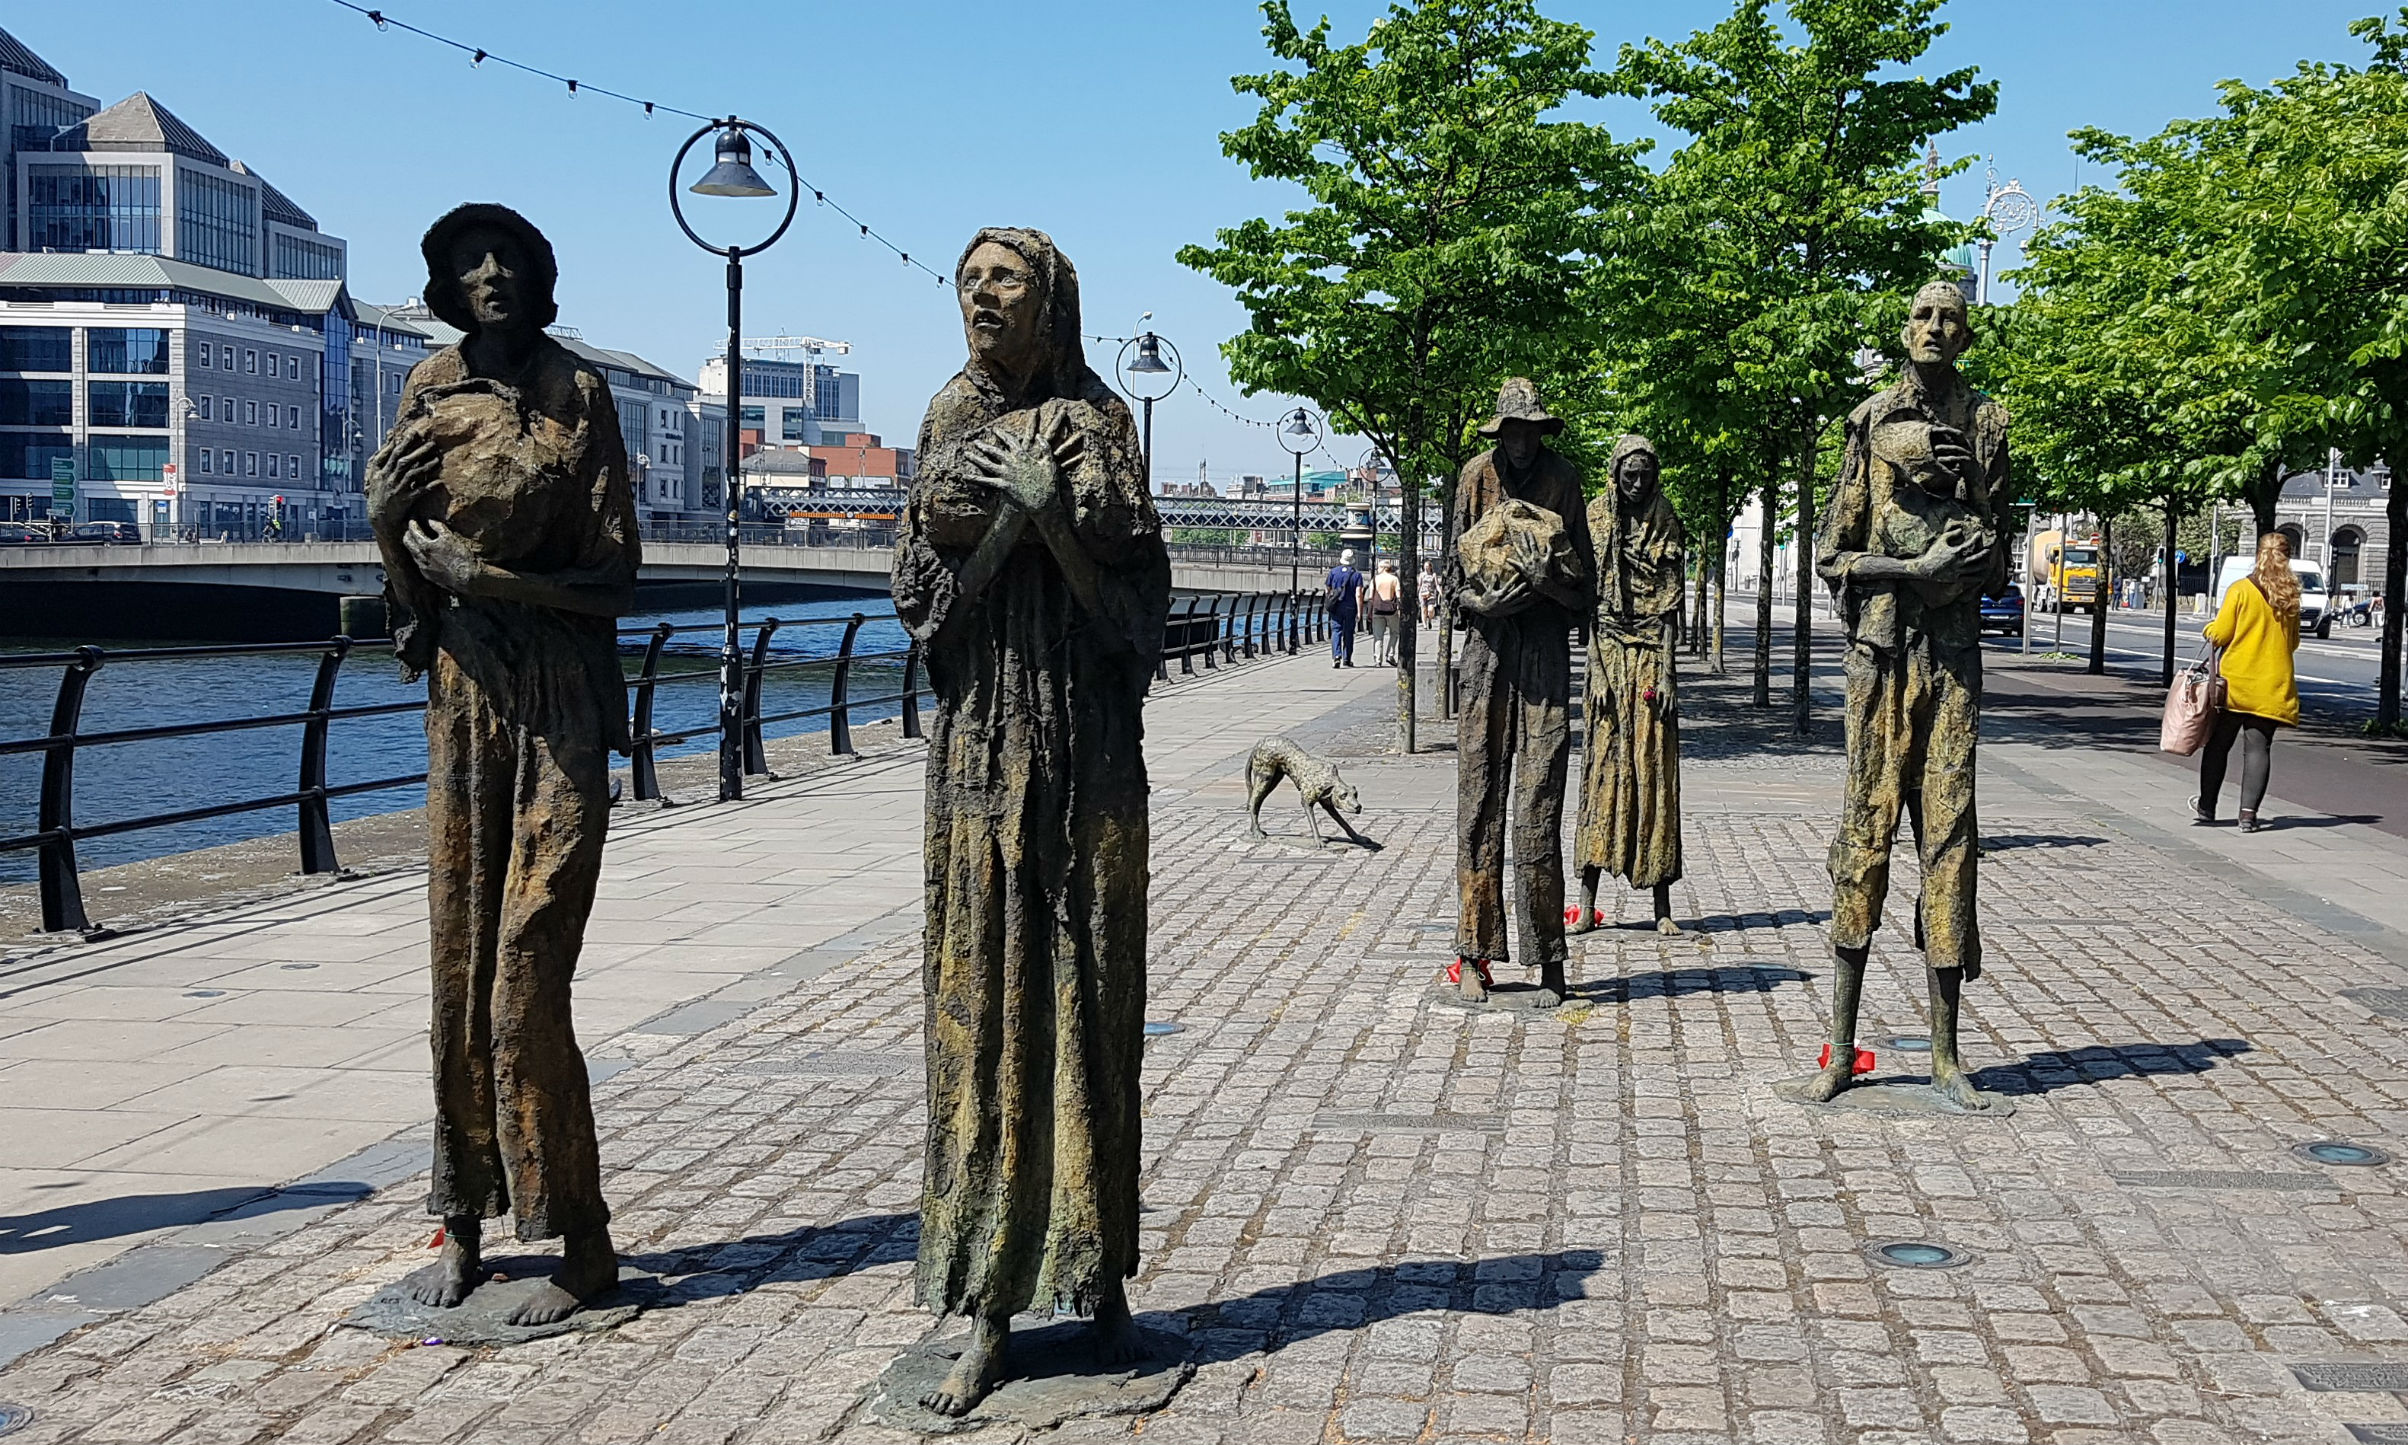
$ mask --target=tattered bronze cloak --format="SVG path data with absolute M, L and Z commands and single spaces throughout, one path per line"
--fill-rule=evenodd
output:
M 1627 508 L 1617 481 L 1611 481 L 1588 508 L 1588 532 L 1595 547 L 1598 599 L 1591 625 L 1584 713 L 1583 787 L 1575 845 L 1575 865 L 1623 878 L 1636 889 L 1676 882 L 1682 875 L 1677 713 L 1649 699 L 1670 696 L 1675 684 L 1669 650 L 1682 597 L 1684 530 L 1659 485 Z M 1643 443 L 1628 437 L 1614 452 L 1609 475 Z
M 1074 269 L 1039 232 L 988 229 L 970 243 L 998 240 L 1027 257 L 1047 285 L 1052 362 L 1025 395 L 1007 395 L 975 360 L 934 397 L 919 436 L 920 471 L 902 517 L 892 581 L 899 614 L 925 651 L 937 707 L 928 738 L 924 979 L 929 1119 L 917 1282 L 920 1303 L 952 1314 L 1023 1308 L 1040 1299 L 1086 1311 L 1106 1281 L 1135 1273 L 1149 840 L 1141 715 L 1169 607 L 1169 565 L 1128 408 L 1084 365 Z M 1086 444 L 1067 482 L 1073 528 L 1099 570 L 1102 616 L 1085 612 L 1033 527 L 983 593 L 959 600 L 959 573 L 1005 503 L 966 476 L 965 448 L 1001 423 L 1065 416 Z

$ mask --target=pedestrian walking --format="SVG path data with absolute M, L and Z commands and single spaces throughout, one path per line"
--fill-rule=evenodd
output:
M 2254 572 L 2230 585 L 2218 613 L 2203 629 L 2206 643 L 2221 650 L 2220 670 L 2227 687 L 2227 700 L 2201 753 L 2200 788 L 2193 805 L 2196 824 L 2212 825 L 2230 751 L 2236 739 L 2243 745 L 2238 821 L 2242 833 L 2259 830 L 2258 812 L 2268 785 L 2271 743 L 2277 726 L 2296 726 L 2300 713 L 2293 658 L 2299 643 L 2301 586 L 2291 567 L 2288 541 L 2277 531 L 2260 537 Z
M 1421 626 L 1427 627 L 1435 625 L 1439 606 L 1439 579 L 1433 562 L 1425 557 L 1417 581 L 1417 597 L 1419 605 Z
M 1396 573 L 1393 559 L 1380 559 L 1367 589 L 1369 624 L 1376 666 L 1392 667 L 1397 665 L 1402 585 Z
M 1353 566 L 1354 551 L 1350 548 L 1341 550 L 1338 565 L 1330 570 L 1325 579 L 1329 623 L 1329 637 L 1334 667 L 1352 667 L 1360 600 L 1366 585 L 1363 574 Z

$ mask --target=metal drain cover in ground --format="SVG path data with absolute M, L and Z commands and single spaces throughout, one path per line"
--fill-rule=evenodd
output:
M 2293 1147 L 2292 1152 L 2299 1157 L 2324 1165 L 2346 1167 L 2377 1167 L 2391 1162 L 2391 1157 L 2385 1150 L 2336 1140 L 2307 1142 Z
M 1917 1269 L 1943 1269 L 1957 1267 L 1971 1262 L 1971 1255 L 1944 1245 L 1928 1241 L 1889 1241 L 1867 1245 L 1866 1252 L 1875 1263 L 1894 1268 Z

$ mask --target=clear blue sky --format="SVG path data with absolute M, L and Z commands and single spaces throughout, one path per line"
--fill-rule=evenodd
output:
M 388 0 L 388 14 L 563 74 L 708 114 L 733 108 L 780 131 L 813 182 L 942 272 L 980 224 L 1025 224 L 1050 231 L 1080 267 L 1088 331 L 1126 336 L 1149 308 L 1206 390 L 1249 416 L 1274 417 L 1285 398 L 1241 398 L 1225 378 L 1216 344 L 1246 324 L 1230 294 L 1172 260 L 1178 245 L 1291 202 L 1290 192 L 1249 181 L 1219 153 L 1218 135 L 1252 113 L 1227 85 L 1232 74 L 1266 68 L 1256 9 L 1236 0 L 1027 0 L 1008 6 L 947 0 L 753 0 L 694 7 L 616 0 Z M 221 147 L 263 173 L 349 243 L 354 294 L 387 302 L 418 294 L 424 277 L 415 242 L 428 220 L 459 200 L 499 200 L 521 208 L 549 232 L 562 258 L 561 316 L 597 344 L 633 350 L 688 378 L 723 341 L 722 267 L 676 231 L 665 202 L 666 163 L 691 126 L 461 57 L 321 0 L 90 0 L 78 5 L 12 6 L 2 24 L 105 104 L 143 88 Z M 1956 0 L 1926 73 L 1970 63 L 2003 83 L 1997 118 L 1942 142 L 1947 157 L 1985 154 L 2045 201 L 2077 181 L 2064 133 L 2081 124 L 2139 133 L 2211 109 L 2217 79 L 2273 79 L 2304 57 L 2358 58 L 2346 22 L 2386 8 L 2372 0 Z M 868 426 L 908 443 L 927 399 L 959 365 L 963 346 L 949 292 L 807 202 L 789 238 L 748 266 L 747 333 L 801 332 L 854 342 Z M 1236 425 L 1187 392 L 1157 409 L 1158 477 L 1284 471 L 1288 461 L 1267 431 Z M 1684 35 L 1728 12 L 1712 0 L 1555 0 L 1548 12 L 1594 29 L 1603 61 L 1625 40 Z M 1948 181 L 1942 204 L 1960 216 L 1980 206 L 1980 164 Z M 1348 39 L 1383 7 L 1347 0 L 1328 9 Z M 1649 133 L 1645 112 L 1621 106 L 1604 114 L 1618 133 Z M 703 202 L 749 216 L 770 202 Z M 1108 372 L 1111 347 L 1094 346 L 1089 360 Z M 1334 441 L 1332 451 L 1351 463 L 1362 446 Z

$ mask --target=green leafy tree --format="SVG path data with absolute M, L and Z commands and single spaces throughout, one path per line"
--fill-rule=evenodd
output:
M 1622 50 L 1614 90 L 1650 101 L 1659 119 L 1688 138 L 1652 186 L 1641 240 L 1663 259 L 1703 251 L 1714 263 L 1700 271 L 1658 275 L 1672 287 L 1692 282 L 1720 292 L 1704 310 L 1726 313 L 1729 372 L 1687 394 L 1711 402 L 1698 434 L 1724 439 L 1725 455 L 1746 455 L 1768 434 L 1797 469 L 1796 522 L 1801 538 L 1813 535 L 1821 419 L 1844 411 L 1862 391 L 1854 356 L 1872 337 L 1867 323 L 1880 298 L 1926 281 L 1961 229 L 1927 216 L 1918 159 L 1931 139 L 1991 114 L 1997 87 L 1966 67 L 1929 79 L 1910 70 L 1947 27 L 1936 19 L 1940 0 L 1741 0 L 1726 20 L 1677 44 L 1654 40 Z M 1792 707 L 1800 732 L 1810 716 L 1811 607 L 1799 607 L 1795 626 Z M 1629 309 L 1644 312 L 1647 300 L 1634 293 Z
M 1368 438 L 1396 471 L 1404 497 L 1399 559 L 1407 616 L 1414 611 L 1423 480 L 1437 477 L 1444 501 L 1469 450 L 1471 427 L 1491 406 L 1499 379 L 1516 370 L 1542 371 L 1551 351 L 1583 325 L 1574 303 L 1598 239 L 1600 213 L 1639 181 L 1634 152 L 1597 126 L 1556 115 L 1569 99 L 1602 95 L 1588 30 L 1541 16 L 1531 0 L 1398 0 L 1352 45 L 1333 44 L 1328 20 L 1300 31 L 1285 0 L 1267 0 L 1263 33 L 1271 55 L 1289 68 L 1234 78 L 1234 88 L 1263 102 L 1254 122 L 1222 136 L 1224 152 L 1258 178 L 1301 186 L 1310 205 L 1217 232 L 1215 245 L 1183 247 L 1178 259 L 1236 289 L 1252 327 L 1223 346 L 1234 380 L 1247 389 L 1311 397 L 1340 430 Z M 1397 729 L 1403 750 L 1415 749 L 1415 628 L 1401 632 Z

